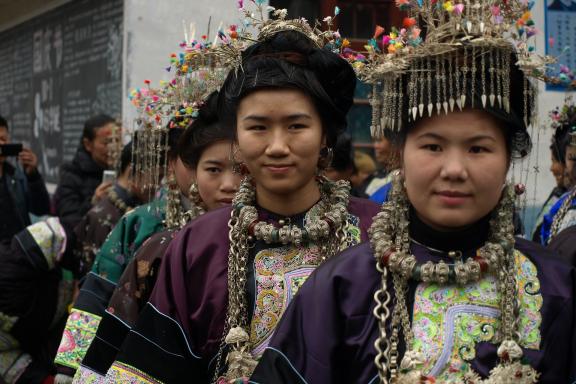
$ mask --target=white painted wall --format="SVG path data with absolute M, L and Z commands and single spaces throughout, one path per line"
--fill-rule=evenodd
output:
M 180 51 L 179 43 L 184 40 L 184 32 L 183 21 L 189 27 L 191 22 L 196 24 L 196 38 L 207 32 L 209 18 L 212 17 L 210 35 L 213 40 L 219 24 L 223 22 L 224 26 L 240 22 L 240 17 L 236 0 L 125 0 L 125 14 L 124 18 L 125 34 L 124 86 L 125 94 L 123 101 L 123 119 L 126 126 L 132 127 L 136 112 L 135 108 L 129 103 L 128 96 L 130 89 L 142 86 L 145 79 L 150 80 L 153 86 L 158 84 L 159 80 L 167 80 L 171 75 L 163 69 L 169 65 L 169 55 Z

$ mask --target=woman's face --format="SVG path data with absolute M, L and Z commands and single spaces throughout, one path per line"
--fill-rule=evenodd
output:
M 554 155 L 552 153 L 551 158 L 551 165 L 550 169 L 556 181 L 558 187 L 563 187 L 565 182 L 564 180 L 565 176 L 565 168 L 564 164 L 556 159 Z
M 240 155 L 255 181 L 257 190 L 265 190 L 268 194 L 289 195 L 303 190 L 314 183 L 321 148 L 323 144 L 323 134 L 321 120 L 311 98 L 300 90 L 288 89 L 263 89 L 251 93 L 242 99 L 237 110 L 237 138 Z
M 453 230 L 473 224 L 494 209 L 500 199 L 509 164 L 508 155 L 504 134 L 493 119 L 484 112 L 472 110 L 429 118 L 422 121 L 408 134 L 403 151 L 403 167 L 408 197 L 420 218 L 429 225 L 440 230 Z
M 241 180 L 241 176 L 233 172 L 230 157 L 231 143 L 228 141 L 220 141 L 211 145 L 204 150 L 199 160 L 196 170 L 196 180 L 201 198 L 208 210 L 211 210 L 226 205 L 231 204 L 233 198 L 238 189 Z

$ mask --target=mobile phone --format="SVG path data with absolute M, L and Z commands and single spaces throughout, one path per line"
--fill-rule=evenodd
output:
M 13 156 L 17 156 L 21 152 L 23 148 L 23 144 L 19 143 L 12 143 L 8 144 L 4 144 L 0 145 L 0 156 L 6 156 L 4 157 Z
M 103 178 L 102 181 L 103 183 L 108 182 L 113 183 L 116 179 L 116 172 L 112 170 L 105 170 L 103 174 Z

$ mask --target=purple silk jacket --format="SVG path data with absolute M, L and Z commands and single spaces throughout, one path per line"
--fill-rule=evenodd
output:
M 309 277 L 287 309 L 249 383 L 259 384 L 306 383 L 310 384 L 345 383 L 379 383 L 376 367 L 374 343 L 377 337 L 378 325 L 372 312 L 375 306 L 373 297 L 375 292 L 381 285 L 381 276 L 375 267 L 375 260 L 369 244 L 365 243 L 348 249 L 337 257 L 326 262 Z M 516 248 L 536 266 L 540 287 L 530 292 L 541 294 L 542 298 L 540 331 L 541 341 L 539 349 L 524 349 L 524 356 L 537 371 L 541 373 L 539 383 L 571 383 L 575 380 L 576 364 L 575 271 L 538 244 L 517 238 Z M 497 362 L 496 345 L 489 342 L 478 342 L 475 349 L 475 357 L 471 363 L 471 368 L 485 378 Z M 424 246 L 412 245 L 412 251 L 419 261 L 439 261 L 440 256 L 432 255 Z M 413 311 L 415 286 L 413 282 L 408 293 L 408 309 Z
M 129 334 L 108 375 L 113 380 L 127 379 L 126 372 L 130 371 L 130 379 L 136 376 L 143 382 L 149 382 L 178 383 L 185 379 L 197 383 L 209 382 L 214 363 L 213 359 L 219 349 L 223 335 L 228 299 L 227 273 L 229 247 L 228 224 L 232 208 L 227 207 L 205 214 L 183 228 L 171 243 L 163 259 L 156 284 L 148 303 L 144 308 L 135 327 Z M 347 211 L 358 220 L 359 236 L 361 241 L 367 241 L 367 231 L 379 209 L 378 205 L 367 200 L 351 197 Z

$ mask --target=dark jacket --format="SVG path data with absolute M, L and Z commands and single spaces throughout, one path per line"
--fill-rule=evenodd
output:
M 3 162 L 3 174 L 0 182 L 4 183 L 3 187 L 7 200 L 4 204 L 8 204 L 9 209 L 2 209 L 0 213 L 0 225 L 6 226 L 0 229 L 3 238 L 0 241 L 5 241 L 10 242 L 13 235 L 21 231 L 27 226 L 31 224 L 29 214 L 31 213 L 40 216 L 50 213 L 50 199 L 42 176 L 36 171 L 29 175 L 25 174 L 23 170 L 7 162 Z
M 97 164 L 83 147 L 78 149 L 74 158 L 71 162 L 63 164 L 60 170 L 60 181 L 54 196 L 54 201 L 57 215 L 66 229 L 67 233 L 71 233 L 75 227 L 92 206 L 91 201 L 94 192 L 102 180 L 104 168 Z

